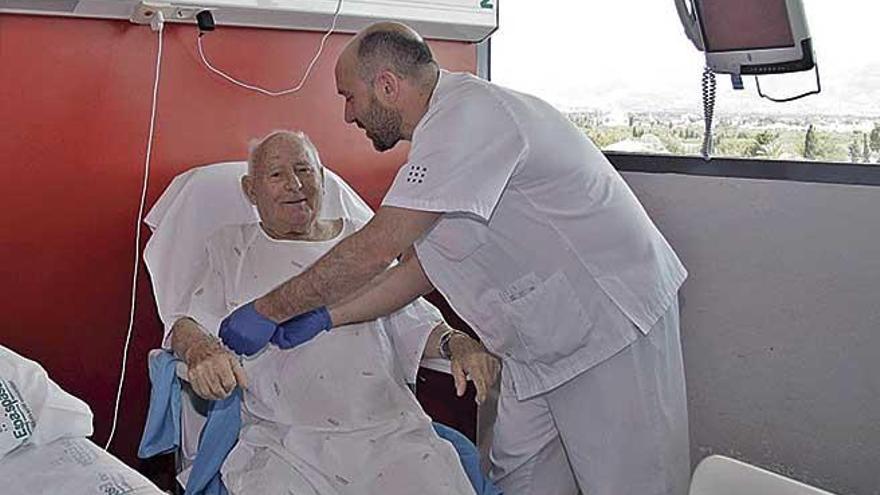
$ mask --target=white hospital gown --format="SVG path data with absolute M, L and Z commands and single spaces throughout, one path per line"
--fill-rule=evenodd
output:
M 405 383 L 413 380 L 429 332 L 441 320 L 435 308 L 420 300 L 389 317 L 371 322 L 335 328 L 296 348 L 284 351 L 272 345 L 244 363 L 249 382 L 242 408 L 243 426 L 238 442 L 221 469 L 224 481 L 231 494 L 362 495 L 450 495 L 474 493 L 452 446 L 434 433 L 430 421 Z M 193 296 L 188 315 L 215 335 L 223 317 L 236 307 L 262 295 L 307 267 L 355 228 L 347 221 L 343 233 L 334 240 L 323 242 L 279 241 L 269 238 L 256 223 L 223 228 L 208 241 L 209 269 Z

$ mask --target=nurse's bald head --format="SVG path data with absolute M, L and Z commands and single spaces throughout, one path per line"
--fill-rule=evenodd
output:
M 402 78 L 415 81 L 431 79 L 438 67 L 429 46 L 419 34 L 404 24 L 392 22 L 380 22 L 363 29 L 348 44 L 338 62 L 342 64 L 352 64 L 360 78 L 367 83 L 373 81 L 378 73 L 384 70 L 390 70 Z

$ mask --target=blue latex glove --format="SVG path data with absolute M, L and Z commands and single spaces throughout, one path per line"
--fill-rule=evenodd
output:
M 276 323 L 257 312 L 254 306 L 254 301 L 237 309 L 224 319 L 220 326 L 219 335 L 224 344 L 236 353 L 242 355 L 250 356 L 258 352 L 267 345 L 278 327 Z
M 299 315 L 279 325 L 277 330 L 270 340 L 282 349 L 289 349 L 305 343 L 324 331 L 330 330 L 333 326 L 330 315 L 326 307 L 322 306 L 314 310 Z

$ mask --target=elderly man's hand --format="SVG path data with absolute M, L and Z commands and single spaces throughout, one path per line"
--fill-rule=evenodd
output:
M 210 400 L 221 400 L 229 396 L 237 386 L 247 388 L 247 382 L 246 375 L 236 356 L 224 348 L 218 341 L 207 338 L 193 345 L 187 351 L 184 359 L 188 368 L 188 380 L 198 396 Z
M 466 390 L 468 377 L 474 382 L 476 389 L 476 401 L 479 405 L 486 400 L 489 390 L 495 383 L 501 366 L 499 360 L 487 352 L 482 344 L 463 333 L 458 333 L 450 338 L 449 345 L 451 367 L 457 395 L 462 396 Z

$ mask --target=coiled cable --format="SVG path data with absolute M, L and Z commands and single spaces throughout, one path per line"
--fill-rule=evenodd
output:
M 704 116 L 704 135 L 701 154 L 705 160 L 709 160 L 713 152 L 713 142 L 712 129 L 714 114 L 716 91 L 716 79 L 715 74 L 710 67 L 706 66 L 703 73 L 702 80 L 702 89 Z

